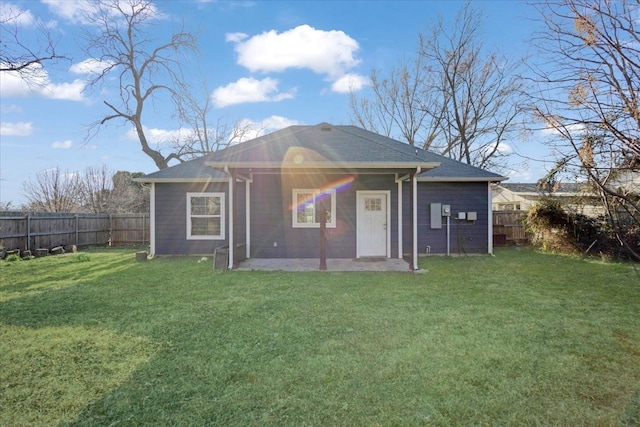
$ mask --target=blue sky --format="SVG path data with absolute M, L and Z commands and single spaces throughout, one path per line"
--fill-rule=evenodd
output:
M 242 120 L 263 133 L 294 124 L 350 123 L 348 86 L 365 90 L 367 79 L 373 69 L 384 71 L 397 64 L 400 57 L 413 55 L 420 31 L 425 33 L 441 14 L 445 22 L 452 22 L 463 2 L 450 1 L 157 1 L 158 17 L 148 35 L 162 39 L 181 28 L 198 35 L 200 54 L 184 59 L 194 86 L 206 85 L 214 106 L 209 122 L 220 119 L 232 122 Z M 141 150 L 129 127 L 120 123 L 104 127 L 89 141 L 85 140 L 88 126 L 107 112 L 103 102 L 115 93 L 108 86 L 90 89 L 86 87 L 87 69 L 92 63 L 79 47 L 79 35 L 92 24 L 83 22 L 77 12 L 87 5 L 82 1 L 12 1 L 0 3 L 0 16 L 10 9 L 20 11 L 19 34 L 27 40 L 34 35 L 37 21 L 47 25 L 58 42 L 57 51 L 70 59 L 44 68 L 40 74 L 41 85 L 29 87 L 8 73 L 0 74 L 0 202 L 13 202 L 14 208 L 25 202 L 21 185 L 49 167 L 79 174 L 88 167 L 105 165 L 114 172 L 120 170 L 149 173 L 157 170 L 154 163 Z M 526 41 L 531 35 L 533 9 L 522 1 L 478 1 L 473 5 L 485 15 L 485 47 L 499 49 L 511 58 L 528 54 Z M 144 123 L 160 148 L 179 126 L 164 105 L 154 105 Z M 531 182 L 541 177 L 546 169 L 543 163 L 514 158 L 510 181 Z M 534 143 L 535 136 L 522 141 L 513 141 L 510 145 L 514 151 L 535 158 L 546 158 L 546 148 Z

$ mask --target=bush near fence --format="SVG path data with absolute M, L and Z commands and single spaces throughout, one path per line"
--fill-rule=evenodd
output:
M 9 215 L 0 213 L 0 250 L 34 250 L 40 248 L 45 248 L 49 249 L 58 246 L 79 246 L 108 245 L 112 246 L 149 244 L 149 214 L 44 214 L 32 213 L 16 215 Z

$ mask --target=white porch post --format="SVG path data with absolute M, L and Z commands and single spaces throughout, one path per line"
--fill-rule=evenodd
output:
M 233 269 L 234 263 L 234 255 L 235 249 L 234 232 L 233 234 L 234 226 L 234 217 L 235 213 L 234 208 L 234 192 L 235 180 L 233 174 L 229 173 L 229 183 L 228 187 L 229 197 L 229 228 L 228 232 L 229 238 L 229 251 L 228 268 L 229 270 Z
M 398 193 L 397 201 L 398 199 L 398 259 L 403 259 L 403 234 L 402 230 L 403 224 L 403 218 L 402 201 L 403 203 L 402 194 L 402 179 L 399 179 L 396 174 L 397 189 Z
M 150 190 L 150 227 L 149 231 L 150 235 L 150 254 L 151 256 L 155 255 L 156 247 L 155 249 L 156 240 L 155 235 L 156 231 L 155 216 L 155 183 L 152 182 Z
M 413 249 L 413 266 L 414 270 L 418 270 L 418 243 L 417 212 L 417 207 L 418 203 L 417 196 L 417 177 L 422 169 L 419 166 L 416 172 L 412 177 L 412 190 L 413 204 L 412 206 L 413 210 L 412 214 L 413 228 Z
M 251 251 L 250 224 L 251 219 L 250 200 L 250 185 L 253 179 L 249 179 L 245 181 L 245 216 L 246 214 L 245 223 L 245 230 L 246 240 L 245 244 L 246 258 L 249 259 Z

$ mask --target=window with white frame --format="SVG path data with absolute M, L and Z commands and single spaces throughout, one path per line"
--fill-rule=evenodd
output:
M 326 190 L 310 189 L 293 189 L 292 227 L 297 228 L 318 228 L 320 219 L 319 213 L 322 205 L 326 210 L 326 227 L 335 228 L 336 224 L 336 205 L 335 201 L 336 195 L 335 189 Z
M 224 216 L 225 208 L 225 193 L 187 193 L 187 239 L 218 240 L 223 240 L 225 237 L 225 220 Z

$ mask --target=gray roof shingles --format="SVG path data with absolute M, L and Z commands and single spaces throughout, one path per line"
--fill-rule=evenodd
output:
M 206 155 L 145 176 L 140 181 L 224 179 L 227 175 L 207 165 L 210 164 L 257 163 L 280 163 L 284 160 L 296 155 L 319 164 L 325 163 L 346 165 L 350 163 L 371 164 L 379 167 L 386 163 L 405 164 L 409 167 L 427 163 L 440 163 L 438 167 L 422 173 L 419 179 L 455 179 L 489 181 L 502 181 L 504 177 L 448 158 L 351 125 L 336 126 L 324 123 L 313 126 L 292 126 Z

